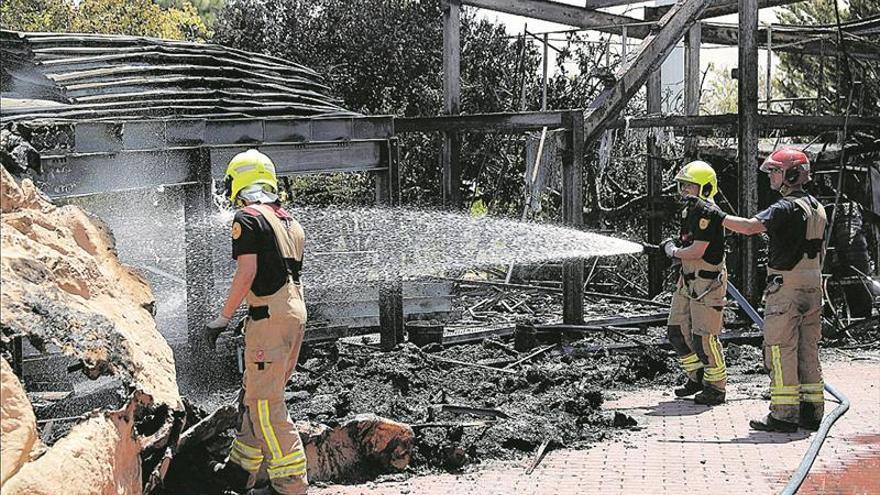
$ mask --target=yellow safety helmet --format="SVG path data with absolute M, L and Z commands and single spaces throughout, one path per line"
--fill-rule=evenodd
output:
M 711 200 L 718 191 L 717 176 L 712 166 L 703 161 L 692 161 L 685 165 L 674 178 L 679 183 L 686 182 L 696 184 L 700 187 L 699 198 L 706 200 Z
M 225 179 L 225 196 L 234 204 L 239 193 L 245 188 L 252 185 L 259 184 L 270 187 L 273 192 L 277 192 L 277 180 L 274 163 L 269 157 L 255 149 L 250 149 L 234 156 L 228 164 Z

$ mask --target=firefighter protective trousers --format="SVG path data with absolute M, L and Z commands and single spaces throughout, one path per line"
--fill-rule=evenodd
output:
M 242 400 L 240 406 L 241 422 L 228 457 L 251 474 L 251 486 L 264 462 L 272 487 L 282 495 L 305 494 L 308 487 L 306 458 L 301 439 L 288 413 L 284 399 L 285 385 L 295 369 L 303 340 L 307 316 L 302 286 L 290 279 L 279 290 L 268 296 L 257 296 L 251 291 L 248 295 L 249 317 L 245 325 L 245 365 Z M 302 259 L 303 245 L 302 228 L 294 221 L 286 229 L 270 208 L 260 205 L 252 208 L 262 214 L 274 231 L 279 251 L 283 258 Z
M 764 362 L 770 376 L 771 415 L 778 420 L 796 423 L 802 418 L 810 420 L 821 421 L 824 411 L 824 385 L 818 351 L 818 343 L 821 337 L 821 314 L 823 302 L 821 268 L 822 252 L 811 258 L 806 255 L 792 270 L 782 270 L 768 269 L 768 285 L 765 292 Z M 813 208 L 805 198 L 790 198 L 807 213 L 806 239 L 822 239 L 826 222 L 824 207 Z
M 723 322 L 723 310 L 727 288 L 727 274 L 724 262 L 717 265 L 707 263 L 703 260 L 683 260 L 681 274 L 671 305 L 667 331 L 668 339 L 675 350 L 681 367 L 692 381 L 698 381 L 699 371 L 703 370 L 703 384 L 721 391 L 726 389 L 727 375 L 722 346 L 719 339 Z M 713 277 L 700 277 L 700 273 L 718 273 Z

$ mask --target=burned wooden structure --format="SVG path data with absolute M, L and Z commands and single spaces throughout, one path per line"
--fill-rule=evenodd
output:
M 711 127 L 713 133 L 728 131 L 737 138 L 738 186 L 737 213 L 749 216 L 758 211 L 757 165 L 760 159 L 758 137 L 772 131 L 779 135 L 813 135 L 828 131 L 880 128 L 880 120 L 876 116 L 824 115 L 772 115 L 769 111 L 759 112 L 758 87 L 758 49 L 829 55 L 838 37 L 846 36 L 850 57 L 874 60 L 880 58 L 876 46 L 862 37 L 877 32 L 880 17 L 844 23 L 838 26 L 758 26 L 758 9 L 793 3 L 786 0 L 681 0 L 667 7 L 645 7 L 643 20 L 596 10 L 601 8 L 639 3 L 632 0 L 587 0 L 583 7 L 546 0 L 443 0 L 443 34 L 444 116 L 433 119 L 402 119 L 401 130 L 433 130 L 443 132 L 443 146 L 440 158 L 443 171 L 444 198 L 451 207 L 459 207 L 458 186 L 460 182 L 459 145 L 458 133 L 464 130 L 490 132 L 540 128 L 556 124 L 554 111 L 516 113 L 500 115 L 460 115 L 459 67 L 460 61 L 460 8 L 465 5 L 621 36 L 624 58 L 613 85 L 592 102 L 584 102 L 584 110 L 563 111 L 571 123 L 583 121 L 583 130 L 566 127 L 573 140 L 583 141 L 566 149 L 567 162 L 564 221 L 573 226 L 582 225 L 581 169 L 571 164 L 575 145 L 581 153 L 592 148 L 604 129 L 621 127 L 674 128 L 681 134 L 691 136 L 686 145 L 686 156 L 693 159 L 701 152 L 696 138 Z M 738 46 L 738 114 L 709 116 L 699 115 L 700 85 L 700 50 L 703 43 Z M 684 115 L 660 116 L 660 67 L 675 43 L 685 39 Z M 649 137 L 646 163 L 648 196 L 646 216 L 649 243 L 660 243 L 660 215 L 655 197 L 661 190 L 661 156 L 653 137 Z M 756 302 L 762 286 L 757 279 L 757 255 L 754 238 L 738 239 L 735 281 L 749 300 Z M 580 262 L 566 263 L 564 323 L 574 324 L 582 320 L 583 270 Z M 647 90 L 647 118 L 619 119 L 621 108 L 644 85 Z M 660 293 L 664 270 L 659 255 L 651 255 L 648 264 L 649 295 Z M 704 21 L 717 16 L 739 13 L 738 25 Z M 643 40 L 635 52 L 626 54 L 628 37 Z M 880 196 L 880 184 L 874 184 L 875 196 Z M 540 41 L 540 34 L 529 33 Z M 769 91 L 766 108 L 770 107 Z
M 58 146 L 42 148 L 40 187 L 57 198 L 115 190 L 177 185 L 185 190 L 186 241 L 193 256 L 186 257 L 190 330 L 199 327 L 209 309 L 214 282 L 206 284 L 198 274 L 214 272 L 213 260 L 196 254 L 210 249 L 197 224 L 212 208 L 212 180 L 220 177 L 226 162 L 233 154 L 256 144 L 276 158 L 282 175 L 334 172 L 366 172 L 374 175 L 377 204 L 397 205 L 400 200 L 397 132 L 438 132 L 444 136 L 440 160 L 444 204 L 455 210 L 462 207 L 460 151 L 462 132 L 516 133 L 546 129 L 563 131 L 563 222 L 576 228 L 583 226 L 583 159 L 605 130 L 617 128 L 670 128 L 687 137 L 686 157 L 728 155 L 738 161 L 738 213 L 748 215 L 757 212 L 756 164 L 761 155 L 758 138 L 767 135 L 808 135 L 845 129 L 877 129 L 880 123 L 877 116 L 780 115 L 761 110 L 758 98 L 758 48 L 830 55 L 834 36 L 849 35 L 849 56 L 878 60 L 877 51 L 861 37 L 876 32 L 880 19 L 868 19 L 835 26 L 758 26 L 757 9 L 791 3 L 786 0 L 682 0 L 672 6 L 645 8 L 643 20 L 596 9 L 638 3 L 631 0 L 587 0 L 582 8 L 548 0 L 443 0 L 443 115 L 406 118 L 359 115 L 337 106 L 313 71 L 277 58 L 242 52 L 219 46 L 115 36 L 3 33 L 3 86 L 15 88 L 19 99 L 4 99 L 3 123 L 51 121 L 62 137 Z M 463 4 L 620 36 L 624 52 L 622 66 L 601 95 L 581 108 L 493 114 L 462 114 L 460 91 L 460 17 Z M 739 46 L 738 114 L 700 116 L 700 47 L 705 43 Z M 685 39 L 684 115 L 662 115 L 660 101 L 660 66 L 676 44 Z M 662 156 L 654 137 L 649 137 L 646 164 L 648 197 L 645 214 L 649 243 L 659 243 L 662 214 L 657 201 L 661 187 Z M 404 302 L 402 285 L 394 282 L 376 294 L 385 347 L 402 339 Z M 582 260 L 568 260 L 563 269 L 563 323 L 583 323 L 584 271 Z M 759 296 L 754 240 L 740 240 L 735 281 L 752 302 Z M 647 117 L 622 119 L 621 110 L 643 85 L 647 90 Z M 737 150 L 706 150 L 697 139 L 722 132 L 737 137 Z M 649 296 L 660 292 L 663 279 L 662 264 L 654 254 L 648 260 Z M 737 25 L 704 20 L 739 12 Z M 846 147 L 833 159 L 825 158 L 829 168 L 853 147 Z M 642 40 L 640 46 L 626 54 L 630 38 Z
M 55 199 L 150 188 L 182 187 L 183 203 L 188 332 L 191 337 L 199 331 L 219 300 L 215 281 L 221 279 L 205 221 L 214 212 L 214 181 L 222 178 L 229 159 L 237 153 L 256 146 L 274 158 L 279 176 L 363 171 L 374 177 L 377 205 L 399 204 L 398 147 L 392 116 L 366 116 L 345 110 L 325 94 L 327 89 L 313 70 L 276 58 L 238 51 L 221 46 L 120 36 L 2 32 L 4 98 L 2 124 L 28 134 L 40 154 L 40 170 L 31 172 L 38 186 Z M 400 284 L 393 284 L 390 294 L 385 294 L 377 317 L 382 326 L 395 329 L 391 335 L 403 334 L 404 295 Z M 357 314 L 354 323 L 375 324 L 368 314 Z M 432 297 L 436 291 L 421 296 Z

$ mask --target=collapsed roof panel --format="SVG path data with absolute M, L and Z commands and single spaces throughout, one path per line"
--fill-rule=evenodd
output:
M 127 36 L 53 33 L 24 33 L 3 30 L 0 34 L 4 62 L 2 72 L 3 109 L 2 122 L 44 119 L 50 120 L 168 118 L 211 118 L 279 116 L 283 117 L 354 116 L 359 115 L 341 107 L 338 100 L 328 95 L 328 89 L 316 72 L 306 67 L 279 58 L 241 51 L 218 45 Z M 42 104 L 29 107 L 27 103 L 36 100 L 56 101 L 59 105 L 49 106 Z M 15 105 L 6 105 L 11 97 L 18 100 Z

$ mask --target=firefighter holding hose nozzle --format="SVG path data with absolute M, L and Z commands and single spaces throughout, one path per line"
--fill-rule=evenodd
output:
M 717 212 L 720 212 L 713 199 L 718 190 L 716 172 L 707 162 L 694 161 L 685 165 L 675 178 L 685 205 L 681 212 L 681 226 L 678 238 L 665 241 L 659 246 L 668 258 L 681 261 L 681 271 L 671 305 L 667 329 L 668 339 L 674 348 L 680 365 L 689 378 L 685 385 L 673 391 L 678 398 L 696 394 L 694 398 L 695 403 L 705 405 L 718 405 L 725 402 L 727 374 L 722 347 L 719 338 L 723 322 L 723 310 L 727 288 L 727 273 L 725 264 L 724 233 Z
M 237 266 L 227 298 L 219 317 L 206 325 L 205 337 L 210 347 L 214 349 L 218 335 L 226 329 L 234 313 L 243 300 L 247 301 L 248 315 L 244 328 L 244 378 L 239 400 L 240 422 L 226 462 L 214 465 L 219 481 L 226 486 L 241 493 L 249 489 L 251 495 L 302 494 L 307 490 L 306 460 L 301 439 L 288 413 L 284 399 L 285 386 L 296 365 L 304 335 L 306 312 L 300 278 L 304 244 L 304 229 L 280 205 L 275 167 L 270 158 L 253 148 L 235 156 L 229 163 L 225 177 L 226 195 L 236 209 L 231 233 L 233 253 Z M 252 490 L 258 472 L 265 463 L 270 486 Z

